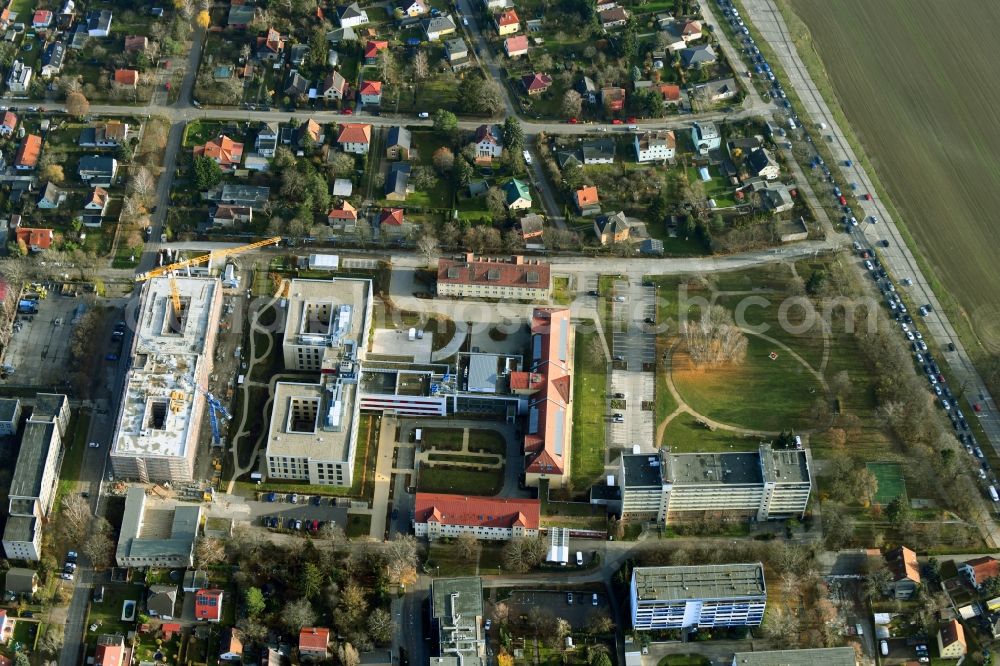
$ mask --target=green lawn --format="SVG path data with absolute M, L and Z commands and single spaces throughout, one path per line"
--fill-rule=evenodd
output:
M 694 167 L 688 167 L 686 171 L 689 182 L 693 183 L 697 182 L 701 182 L 704 187 L 704 191 L 707 198 L 714 199 L 718 207 L 735 206 L 734 190 L 733 186 L 727 182 L 726 178 L 714 167 L 708 167 L 711 180 L 706 182 L 701 180 L 698 169 Z
M 441 462 L 468 463 L 486 465 L 491 465 L 500 462 L 496 456 L 449 453 L 430 453 L 427 458 L 434 462 Z
M 434 541 L 430 545 L 428 555 L 428 567 L 433 571 L 435 576 L 465 576 L 476 575 L 478 571 L 478 562 L 464 558 L 451 542 Z
M 555 303 L 562 305 L 570 305 L 573 298 L 573 293 L 569 290 L 570 277 L 554 277 L 553 281 L 552 298 Z
M 495 453 L 501 455 L 505 455 L 507 450 L 505 438 L 500 433 L 490 430 L 470 430 L 468 449 L 471 451 L 479 451 L 489 453 Z
M 354 538 L 365 537 L 369 535 L 370 531 L 371 515 L 365 514 L 349 514 L 347 525 L 345 529 L 345 533 L 348 538 Z
M 185 128 L 183 143 L 183 148 L 191 148 L 197 145 L 203 144 L 208 140 L 218 135 L 224 125 L 222 122 L 211 121 L 193 120 Z M 237 141 L 242 140 L 238 137 L 230 137 Z
M 757 451 L 761 439 L 757 437 L 745 437 L 739 434 L 719 429 L 712 431 L 697 423 L 696 418 L 686 412 L 677 416 L 670 422 L 665 430 L 661 445 L 669 448 L 675 452 L 726 452 Z
M 464 431 L 461 429 L 449 428 L 422 428 L 422 448 L 433 448 L 437 449 L 457 451 L 461 450 L 464 438 Z
M 60 471 L 57 492 L 56 506 L 59 506 L 59 502 L 64 495 L 69 492 L 74 485 L 80 478 L 80 473 L 87 448 L 87 438 L 91 417 L 91 412 L 81 410 L 76 413 L 73 423 L 72 437 L 64 455 L 62 466 Z
M 604 353 L 596 332 L 577 331 L 576 335 L 574 367 L 574 396 L 571 465 L 571 485 L 577 489 L 587 488 L 604 471 L 606 397 L 607 371 Z
M 876 504 L 887 505 L 900 496 L 906 499 L 906 486 L 901 466 L 895 463 L 868 463 L 867 467 L 875 476 L 878 482 L 878 488 L 872 501 Z
M 502 489 L 504 474 L 503 469 L 482 471 L 463 469 L 448 469 L 423 465 L 420 470 L 418 477 L 418 491 L 488 496 L 496 495 Z
M 121 622 L 124 601 L 131 600 L 138 602 L 142 599 L 145 591 L 142 585 L 105 584 L 105 594 L 103 603 L 91 603 L 87 626 L 98 623 L 98 630 L 92 633 L 88 631 L 88 644 L 96 640 L 96 635 L 119 632 L 125 634 L 135 627 L 134 623 Z

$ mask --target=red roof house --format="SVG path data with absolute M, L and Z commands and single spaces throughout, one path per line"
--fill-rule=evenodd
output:
M 601 96 L 602 102 L 607 109 L 611 111 L 618 111 L 623 109 L 625 101 L 626 92 L 623 88 L 617 87 L 608 87 L 601 90 Z
M 451 536 L 470 531 L 482 539 L 508 539 L 520 536 L 537 536 L 540 520 L 540 500 L 536 499 L 467 496 L 417 492 L 415 500 L 415 531 L 418 536 L 427 536 L 432 539 L 442 536 Z
M 195 618 L 200 621 L 217 622 L 221 621 L 223 598 L 223 590 L 217 589 L 201 589 L 196 592 L 195 603 Z
M 524 439 L 524 449 L 526 457 L 526 485 L 536 485 L 540 479 L 547 478 L 553 486 L 558 487 L 569 468 L 570 429 L 567 422 L 572 411 L 572 366 L 573 358 L 571 350 L 572 327 L 569 310 L 562 308 L 535 308 L 531 322 L 532 345 L 533 354 L 529 368 L 531 372 L 544 375 L 544 382 L 528 404 L 529 417 L 528 429 Z
M 508 57 L 516 57 L 522 55 L 527 54 L 529 46 L 529 42 L 527 36 L 523 35 L 519 35 L 507 38 L 504 43 L 504 48 Z
M 94 656 L 94 666 L 121 666 L 123 662 L 125 651 L 124 637 L 120 634 L 110 635 L 105 634 L 98 637 L 97 644 Z
M 130 53 L 134 53 L 142 51 L 145 51 L 148 46 L 148 39 L 146 36 L 136 35 L 126 36 L 124 44 L 125 52 Z
M 546 91 L 551 86 L 553 81 L 552 77 L 546 74 L 537 72 L 522 77 L 522 83 L 528 95 L 540 94 Z
M 217 138 L 210 140 L 204 144 L 193 148 L 194 157 L 204 156 L 212 159 L 224 169 L 232 169 L 238 166 L 241 161 L 244 147 L 242 143 L 238 143 L 224 135 L 219 135 Z
M 340 207 L 331 209 L 328 214 L 328 222 L 332 224 L 338 221 L 342 222 L 347 221 L 356 222 L 358 217 L 356 208 L 352 206 L 349 202 L 345 200 L 341 203 Z
M 129 69 L 116 69 L 114 73 L 113 80 L 114 85 L 129 88 L 137 88 L 139 74 L 137 70 Z
M 598 190 L 596 186 L 589 186 L 578 189 L 574 194 L 574 202 L 579 210 L 582 210 L 587 207 L 597 205 L 599 202 Z
M 366 44 L 364 51 L 365 64 L 375 64 L 380 53 L 388 48 L 388 42 L 384 40 L 369 40 Z
M 299 641 L 299 650 L 300 656 L 304 656 L 318 658 L 324 658 L 328 657 L 329 629 L 321 627 L 304 627 L 300 630 Z
M 379 225 L 398 226 L 402 226 L 404 222 L 404 210 L 400 208 L 387 208 L 382 210 L 379 220 Z
M 678 85 L 668 84 L 660 84 L 657 88 L 663 99 L 664 103 L 678 103 L 680 100 L 681 89 Z
M 967 560 L 957 568 L 975 588 L 980 588 L 987 579 L 1000 576 L 1000 560 L 987 556 Z
M 23 241 L 30 250 L 36 252 L 50 248 L 54 238 L 53 229 L 22 227 L 18 227 L 15 231 L 15 236 L 18 242 Z
M 42 144 L 42 140 L 40 136 L 32 134 L 28 134 L 21 142 L 15 156 L 14 165 L 16 169 L 27 170 L 34 169 L 37 165 L 41 150 Z
M 43 29 L 48 27 L 52 23 L 53 17 L 52 11 L 48 10 L 36 10 L 33 15 L 32 20 L 32 27 L 36 29 Z
M 15 113 L 9 111 L 4 113 L 2 124 L 0 124 L 0 135 L 11 135 L 16 128 L 19 119 Z
M 514 9 L 510 8 L 505 10 L 495 17 L 495 24 L 500 35 L 508 34 L 519 30 L 519 17 Z
M 179 633 L 183 627 L 178 623 L 164 623 L 160 628 L 163 634 L 163 640 L 168 641 L 172 639 L 175 633 Z

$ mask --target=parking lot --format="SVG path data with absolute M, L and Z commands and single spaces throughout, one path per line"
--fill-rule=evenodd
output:
M 31 315 L 17 315 L 17 323 L 2 362 L 13 369 L 5 380 L 0 380 L 0 384 L 4 383 L 20 385 L 57 386 L 67 380 L 67 368 L 71 367 L 70 340 L 72 335 L 74 310 L 84 303 L 84 299 L 51 294 L 46 298 L 38 301 L 38 313 Z
M 332 521 L 342 528 L 347 526 L 347 506 L 333 506 L 329 497 L 320 498 L 319 505 L 308 495 L 298 495 L 296 504 L 290 503 L 290 495 L 285 493 L 276 493 L 274 502 L 250 500 L 235 495 L 217 494 L 216 499 L 207 509 L 208 515 L 230 518 L 236 521 L 245 521 L 255 526 L 263 527 L 262 517 L 273 517 L 278 519 L 280 527 L 288 528 L 288 520 L 318 520 L 324 523 Z
M 513 619 L 528 615 L 532 608 L 544 608 L 570 623 L 575 631 L 586 627 L 588 619 L 593 611 L 608 610 L 607 600 L 604 594 L 597 592 L 597 605 L 592 604 L 594 592 L 580 589 L 572 591 L 573 603 L 568 603 L 568 597 L 569 591 L 514 591 L 506 602 L 510 611 L 510 617 Z
M 612 447 L 629 449 L 637 444 L 645 451 L 651 451 L 654 437 L 654 413 L 652 409 L 642 410 L 642 403 L 647 400 L 651 405 L 654 398 L 655 377 L 653 371 L 656 350 L 655 323 L 655 288 L 644 286 L 638 282 L 616 281 L 612 309 L 613 333 L 612 339 L 613 351 L 616 360 L 613 366 L 609 399 L 618 394 L 624 394 L 625 407 L 608 410 L 612 414 L 623 414 L 622 423 L 610 422 L 611 443 Z

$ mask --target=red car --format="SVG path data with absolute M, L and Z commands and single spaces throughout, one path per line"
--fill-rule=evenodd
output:
M 353 115 L 353 109 L 349 108 L 345 108 L 341 111 L 342 115 Z
M 870 193 L 866 193 L 864 196 L 865 200 L 870 201 L 872 200 L 872 197 Z
M 622 125 L 623 123 L 623 121 L 619 119 L 614 119 L 611 121 L 613 125 Z
M 978 413 L 982 411 L 981 407 L 978 403 L 974 403 L 973 406 L 974 411 Z
M 839 196 L 838 200 L 841 205 L 845 205 L 848 203 L 847 202 L 846 198 L 842 195 L 840 196 Z
M 566 121 L 570 124 L 578 124 L 578 119 L 574 117 L 572 117 Z

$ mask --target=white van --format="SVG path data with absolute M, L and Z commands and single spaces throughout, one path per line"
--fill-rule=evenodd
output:
M 992 484 L 988 489 L 991 497 L 994 502 L 1000 502 L 1000 496 L 995 488 Z
M 581 551 L 577 551 L 576 554 L 576 562 L 577 566 L 583 566 L 583 556 Z M 994 494 L 995 496 L 995 491 Z
M 414 432 L 414 441 L 417 442 L 421 442 L 422 440 L 422 429 L 420 428 L 416 428 Z
M 882 656 L 888 656 L 889 652 L 887 641 L 883 638 L 880 642 L 880 649 Z

